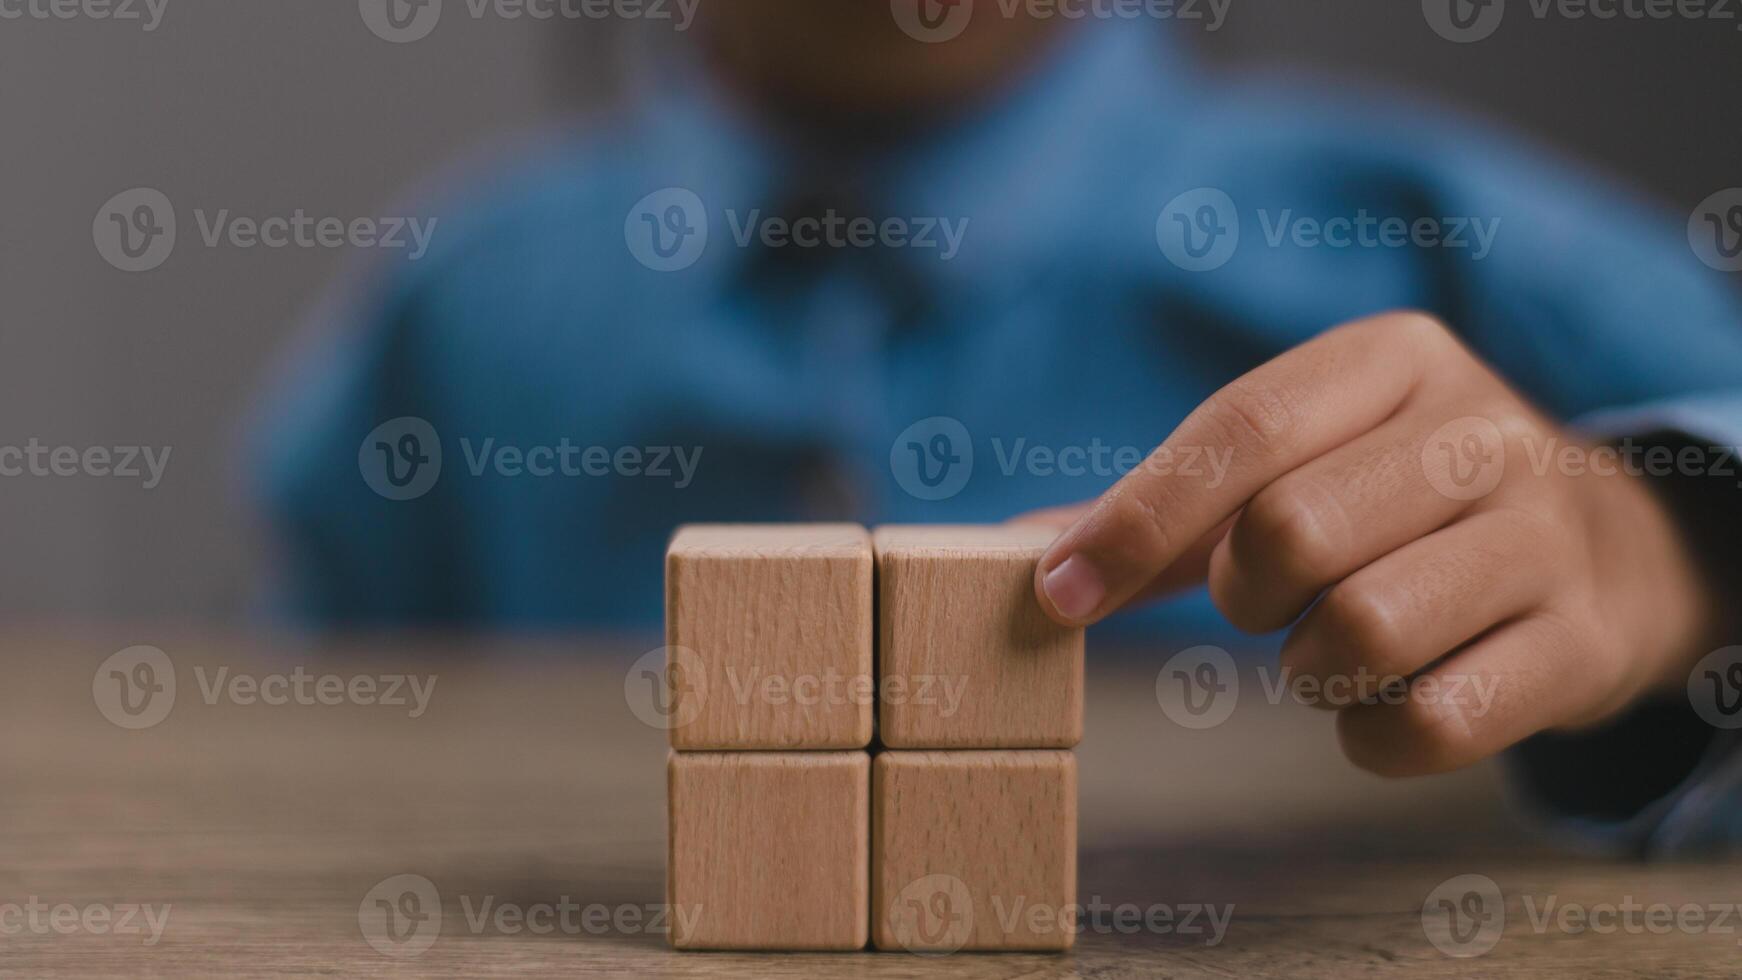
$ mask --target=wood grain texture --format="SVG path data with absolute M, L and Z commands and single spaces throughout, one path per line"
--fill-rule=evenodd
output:
M 926 957 L 883 953 L 675 952 L 656 920 L 571 918 L 551 931 L 497 918 L 497 910 L 570 906 L 640 911 L 664 904 L 668 739 L 625 704 L 624 675 L 658 637 L 561 636 L 531 644 L 511 637 L 374 636 L 320 643 L 157 623 L 0 630 L 0 905 L 145 903 L 172 909 L 160 941 L 88 929 L 0 933 L 0 974 L 46 980 L 122 977 L 543 977 L 806 980 L 818 977 L 973 980 L 1062 977 L 1299 980 L 1375 978 L 1709 978 L 1737 973 L 1737 933 L 1537 931 L 1523 902 L 1592 907 L 1624 900 L 1708 907 L 1737 902 L 1742 860 L 1717 858 L 1668 863 L 1608 860 L 1558 849 L 1505 805 L 1503 770 L 1490 764 L 1432 779 L 1380 780 L 1353 769 L 1340 755 L 1331 714 L 1259 696 L 1260 676 L 1246 670 L 1234 714 L 1215 729 L 1183 730 L 1157 708 L 1157 649 L 1099 650 L 1088 670 L 1086 740 L 1077 752 L 1080 787 L 1079 901 L 1181 912 L 1161 928 L 1083 929 L 1070 952 Z M 426 712 L 391 706 L 208 703 L 200 686 L 221 671 L 258 677 L 299 669 L 346 678 L 393 673 L 440 676 Z M 93 678 L 110 653 L 142 642 L 161 647 L 174 662 L 179 690 L 163 723 L 137 732 L 115 726 L 93 704 Z M 1448 958 L 1423 933 L 1423 902 L 1440 882 L 1473 872 L 1493 878 L 1509 899 L 1504 937 L 1473 959 Z M 360 931 L 359 905 L 382 880 L 411 872 L 440 889 L 435 942 L 414 955 L 373 949 Z M 1225 932 L 1213 933 L 1186 911 L 1204 904 L 1233 910 Z
M 1049 529 L 1015 526 L 883 526 L 873 533 L 879 575 L 879 737 L 891 748 L 1071 748 L 1081 740 L 1083 716 L 1083 630 L 1059 626 L 1046 617 L 1032 591 L 1035 567 L 1054 535 Z
M 946 953 L 958 950 L 1066 950 L 1074 943 L 1077 859 L 1077 767 L 1073 753 L 1054 750 L 942 752 L 885 752 L 875 758 L 873 781 L 872 905 L 874 942 L 878 949 Z
M 863 752 L 779 753 L 673 753 L 669 759 L 670 843 L 668 859 L 668 894 L 674 923 L 694 923 L 671 931 L 672 944 L 679 949 L 858 950 L 866 944 L 868 921 L 868 837 L 870 756 Z
M 672 702 L 671 744 L 680 750 L 801 749 L 846 749 L 867 747 L 872 735 L 873 560 L 868 532 L 855 524 L 809 525 L 695 525 L 679 529 L 670 544 L 666 565 L 668 673 Z

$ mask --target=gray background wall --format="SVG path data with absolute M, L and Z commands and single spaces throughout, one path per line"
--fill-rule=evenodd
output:
M 263 563 L 233 469 L 241 415 L 300 316 L 347 257 L 337 250 L 200 248 L 188 210 L 228 208 L 239 214 L 380 215 L 410 182 L 484 140 L 603 98 L 622 26 L 446 18 L 428 39 L 391 46 L 364 29 L 354 1 L 172 0 L 154 33 L 124 22 L 0 20 L 0 444 L 171 445 L 174 451 L 163 485 L 149 492 L 122 480 L 0 478 L 0 619 L 238 617 Z M 1414 0 L 1237 0 L 1219 33 L 1180 32 L 1218 66 L 1304 68 L 1419 93 L 1497 118 L 1632 182 L 1680 216 L 1713 191 L 1742 183 L 1742 107 L 1737 106 L 1738 22 L 1538 21 L 1516 0 L 1498 34 L 1476 45 L 1453 45 L 1432 34 Z M 159 188 L 175 203 L 184 223 L 176 253 L 160 269 L 130 276 L 107 265 L 92 245 L 91 219 L 110 195 L 139 185 Z

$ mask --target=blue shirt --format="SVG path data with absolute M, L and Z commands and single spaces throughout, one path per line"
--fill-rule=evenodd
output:
M 1683 220 L 1651 209 L 1562 162 L 1418 107 L 1332 97 L 1311 87 L 1204 78 L 1150 32 L 1119 25 L 1078 30 L 1004 93 L 921 135 L 835 159 L 765 128 L 682 66 L 617 114 L 515 151 L 512 163 L 473 169 L 414 212 L 439 219 L 427 255 L 381 263 L 321 315 L 325 332 L 302 353 L 256 428 L 258 486 L 283 545 L 283 610 L 306 623 L 631 627 L 659 621 L 663 544 L 682 522 L 838 518 L 865 522 L 976 522 L 1097 495 L 1160 441 L 1189 410 L 1230 379 L 1339 322 L 1406 306 L 1435 312 L 1514 385 L 1556 418 L 1643 427 L 1665 420 L 1708 439 L 1742 442 L 1742 310 L 1723 276 L 1695 256 Z M 1195 645 L 1231 635 L 1200 593 L 1125 622 Z

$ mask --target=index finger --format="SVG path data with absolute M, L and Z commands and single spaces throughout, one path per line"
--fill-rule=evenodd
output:
M 1433 320 L 1419 313 L 1387 314 L 1337 327 L 1251 371 L 1215 393 L 1187 417 L 1144 463 L 1124 476 L 1053 543 L 1036 568 L 1036 591 L 1046 612 L 1068 626 L 1093 623 L 1124 604 L 1199 539 L 1231 517 L 1260 490 L 1284 474 L 1366 432 L 1391 416 L 1423 384 L 1431 358 L 1446 347 L 1450 336 Z M 1215 484 L 1160 463 L 1180 458 L 1188 451 L 1227 454 L 1226 476 Z

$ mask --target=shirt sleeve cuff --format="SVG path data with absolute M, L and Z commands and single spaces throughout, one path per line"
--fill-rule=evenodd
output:
M 1543 733 L 1509 751 L 1506 762 L 1518 806 L 1563 842 L 1585 850 L 1645 857 L 1664 857 L 1742 848 L 1742 730 L 1723 730 L 1710 725 L 1687 698 L 1645 703 L 1599 728 L 1575 733 Z M 1647 470 L 1685 528 L 1711 571 L 1729 589 L 1742 581 L 1742 452 L 1742 391 L 1718 393 L 1601 412 L 1576 420 L 1572 427 L 1585 435 L 1647 449 L 1697 453 L 1701 465 L 1697 472 L 1673 463 L 1668 474 Z

